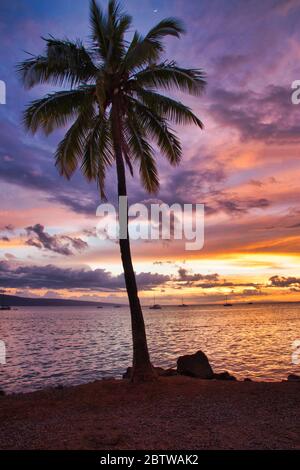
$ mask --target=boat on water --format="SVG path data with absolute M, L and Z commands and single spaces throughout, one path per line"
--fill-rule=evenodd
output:
M 229 307 L 233 306 L 233 304 L 229 302 L 228 301 L 228 296 L 226 296 L 226 302 L 222 305 L 225 307 Z
M 11 307 L 7 305 L 5 305 L 5 295 L 4 297 L 5 292 L 6 291 L 2 290 L 0 291 L 1 295 L 2 293 L 1 300 L 0 310 L 11 310 Z
M 185 308 L 183 307 L 188 307 L 188 305 L 183 302 L 183 296 L 182 299 L 182 303 L 177 306 L 183 308 L 181 307 Z
M 154 300 L 153 305 L 149 307 L 149 309 L 156 310 L 160 310 L 162 307 L 158 304 L 157 304 L 155 300 L 155 296 L 154 295 Z
M 114 308 L 121 308 L 121 306 L 119 305 L 114 305 Z
M 104 306 L 99 306 L 101 305 L 97 306 L 97 309 L 102 309 L 103 307 Z

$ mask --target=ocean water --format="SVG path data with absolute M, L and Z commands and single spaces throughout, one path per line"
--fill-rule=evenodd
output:
M 90 307 L 19 307 L 18 310 L 4 311 L 0 312 L 0 339 L 6 343 L 6 364 L 0 364 L 0 388 L 8 393 L 29 391 L 50 386 L 84 383 L 105 377 L 120 377 L 131 361 L 131 336 L 129 311 L 127 307 L 116 309 L 108 307 L 101 309 Z M 196 352 L 199 348 L 207 354 L 215 372 L 226 370 L 241 378 L 249 377 L 258 380 L 281 380 L 291 373 L 300 373 L 300 364 L 293 364 L 297 358 L 292 344 L 295 340 L 300 340 L 300 304 L 254 304 L 252 305 L 236 305 L 230 308 L 219 306 L 193 306 L 182 308 L 168 306 L 156 311 L 143 307 L 152 361 L 157 366 L 176 367 L 176 360 L 179 355 Z

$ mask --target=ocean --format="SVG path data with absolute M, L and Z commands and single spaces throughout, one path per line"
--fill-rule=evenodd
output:
M 107 307 L 100 309 L 93 307 L 19 307 L 18 310 L 0 311 L 0 340 L 4 342 L 6 353 L 6 364 L 0 364 L 0 388 L 7 393 L 25 392 L 56 385 L 73 385 L 107 377 L 119 377 L 131 363 L 131 337 L 129 308 L 123 307 L 118 309 Z M 289 373 L 300 373 L 300 348 L 298 357 L 295 340 L 300 342 L 300 304 L 271 304 L 236 305 L 226 308 L 219 306 L 190 306 L 186 308 L 167 306 L 160 310 L 151 310 L 147 307 L 143 307 L 152 362 L 157 366 L 168 367 L 175 367 L 178 356 L 195 352 L 200 349 L 206 353 L 214 370 L 219 373 L 225 369 L 240 379 L 247 377 L 261 381 L 272 381 L 285 379 Z

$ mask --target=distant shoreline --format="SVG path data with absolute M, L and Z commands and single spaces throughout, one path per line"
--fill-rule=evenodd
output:
M 95 307 L 99 306 L 106 307 L 113 307 L 118 304 L 122 307 L 128 307 L 128 305 L 120 302 L 87 301 L 82 300 L 68 299 L 35 298 L 27 297 L 21 297 L 13 295 L 9 295 L 5 294 L 3 297 L 3 304 L 8 305 L 13 307 L 24 306 L 24 307 L 28 306 L 32 307 L 37 306 L 44 307 L 68 307 L 66 306 L 75 307 L 77 306 L 82 307 Z M 266 301 L 260 302 L 252 301 L 251 306 L 273 304 L 277 305 L 286 304 L 300 304 L 300 301 L 271 301 Z M 223 307 L 223 303 L 221 300 L 220 303 L 201 303 L 187 304 L 186 307 L 204 307 L 208 306 Z M 249 306 L 248 300 L 244 302 L 233 302 L 233 306 Z M 161 306 L 165 308 L 172 307 L 176 307 L 180 304 L 165 304 L 161 303 Z M 152 303 L 149 300 L 149 304 L 143 304 L 142 307 L 146 308 Z

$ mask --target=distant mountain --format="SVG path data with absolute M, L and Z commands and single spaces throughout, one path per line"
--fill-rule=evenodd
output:
M 95 306 L 93 307 L 102 306 L 108 306 L 113 305 L 110 303 L 100 302 L 63 299 L 38 298 L 30 298 L 22 297 L 11 295 L 3 295 L 0 300 L 2 305 L 17 306 L 77 306 Z

